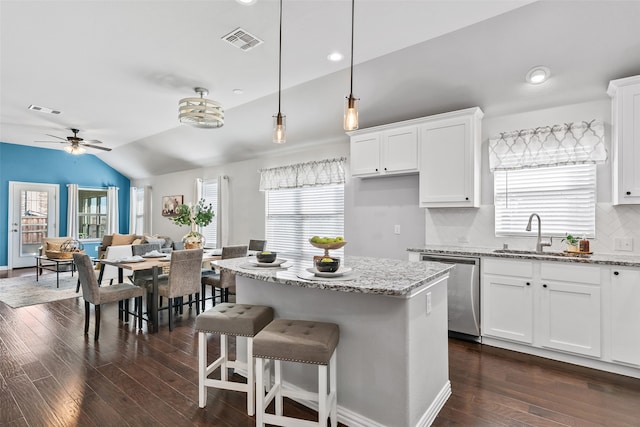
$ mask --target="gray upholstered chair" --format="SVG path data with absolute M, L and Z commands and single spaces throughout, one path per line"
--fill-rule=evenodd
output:
M 161 252 L 161 245 L 156 243 L 145 243 L 131 246 L 133 256 L 141 256 L 153 251 Z M 144 286 L 148 281 L 152 279 L 152 269 L 142 270 L 134 271 L 132 276 L 130 276 L 130 280 L 137 286 Z
M 195 294 L 196 312 L 199 315 L 199 304 L 201 273 L 201 268 L 203 256 L 203 249 L 191 249 L 189 250 L 176 250 L 172 251 L 169 273 L 160 277 L 158 287 L 159 296 L 168 298 L 168 303 L 169 329 L 173 330 L 174 301 L 178 298 Z M 152 282 L 148 280 L 146 285 L 148 294 L 152 291 Z
M 250 239 L 248 249 L 248 251 L 256 251 L 260 252 L 265 250 L 266 246 L 266 240 L 258 240 Z
M 107 303 L 126 300 L 136 297 L 137 307 L 138 328 L 142 329 L 142 297 L 144 293 L 144 289 L 130 284 L 122 283 L 115 284 L 110 286 L 100 287 L 97 280 L 90 257 L 86 254 L 74 253 L 73 257 L 77 270 L 82 289 L 83 297 L 85 301 L 85 324 L 84 333 L 88 335 L 90 303 L 95 305 L 95 332 L 94 339 L 98 341 L 100 328 L 100 306 Z M 129 314 L 128 309 L 128 304 L 124 304 L 125 316 L 125 321 L 128 321 Z
M 212 273 L 208 272 L 202 274 L 201 281 L 202 309 L 203 311 L 205 310 L 206 292 L 206 286 L 212 286 L 211 297 L 214 307 L 216 303 L 216 293 L 219 289 L 221 302 L 228 302 L 229 293 L 230 289 L 235 289 L 235 273 L 226 271 Z M 246 257 L 248 249 L 246 245 L 239 245 L 237 246 L 227 246 L 222 248 L 221 259 L 229 259 L 233 258 Z

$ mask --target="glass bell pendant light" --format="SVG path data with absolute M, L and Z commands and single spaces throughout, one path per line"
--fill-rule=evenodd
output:
M 278 106 L 278 113 L 273 116 L 274 120 L 273 137 L 273 142 L 277 144 L 282 144 L 286 142 L 286 116 L 282 115 L 281 110 L 281 80 L 282 36 L 282 0 L 280 0 L 280 23 L 279 46 L 279 73 Z
M 354 10 L 355 0 L 352 0 L 352 22 L 351 45 L 351 56 L 350 79 L 350 94 L 346 99 L 344 113 L 343 127 L 345 131 L 350 131 L 358 129 L 358 107 L 359 99 L 353 96 L 353 57 L 354 35 Z

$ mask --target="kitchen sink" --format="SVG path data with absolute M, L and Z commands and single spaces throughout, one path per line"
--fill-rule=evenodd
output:
M 547 256 L 570 257 L 584 257 L 586 254 L 581 254 L 566 252 L 540 252 L 529 250 L 504 249 L 496 249 L 494 253 L 510 254 L 521 255 L 532 255 Z

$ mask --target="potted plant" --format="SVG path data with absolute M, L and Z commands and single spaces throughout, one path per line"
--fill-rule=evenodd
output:
M 212 204 L 205 204 L 205 199 L 201 199 L 194 205 L 190 204 L 180 204 L 175 208 L 176 215 L 168 219 L 180 226 L 191 226 L 191 231 L 184 236 L 182 240 L 185 245 L 185 249 L 201 248 L 204 244 L 204 236 L 198 232 L 198 227 L 203 227 L 209 225 L 212 221 L 215 215 L 213 211 Z
M 580 239 L 568 233 L 567 233 L 565 238 L 561 241 L 567 243 L 567 251 L 570 252 L 579 252 L 579 243 Z

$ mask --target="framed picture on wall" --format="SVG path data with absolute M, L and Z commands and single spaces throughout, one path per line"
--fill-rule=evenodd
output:
M 162 216 L 167 216 L 169 217 L 177 215 L 176 210 L 177 206 L 183 203 L 183 195 L 174 195 L 170 196 L 162 196 Z

